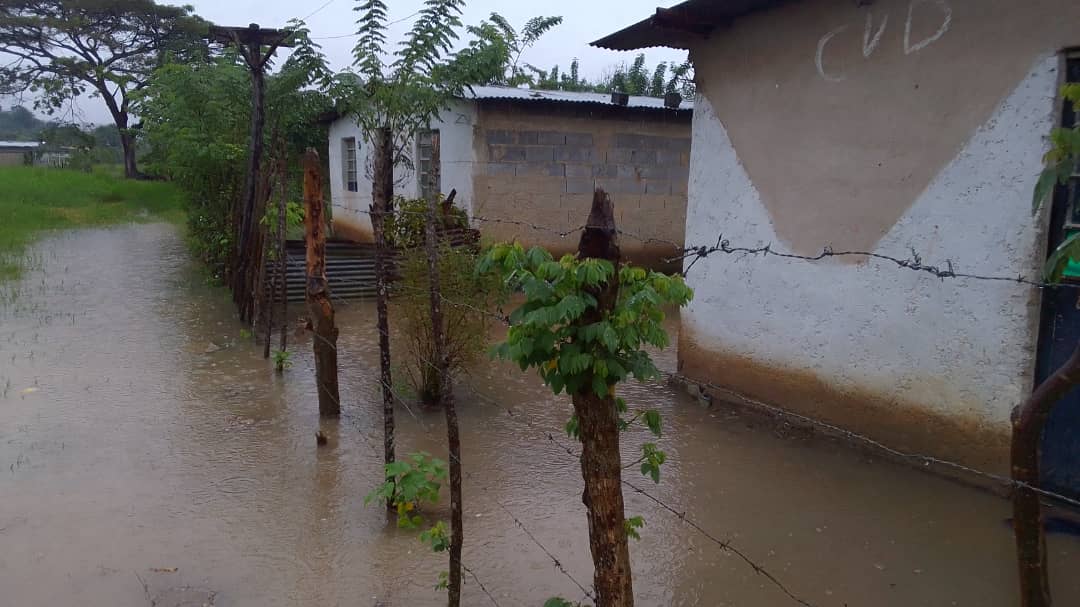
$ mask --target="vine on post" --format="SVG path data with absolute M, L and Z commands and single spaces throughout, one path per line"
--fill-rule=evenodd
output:
M 645 520 L 640 517 L 624 517 L 618 432 L 639 421 L 659 437 L 661 430 L 660 412 L 648 409 L 623 420 L 629 405 L 615 395 L 617 385 L 632 376 L 641 381 L 660 376 L 644 346 L 665 347 L 670 343 L 662 325 L 665 307 L 687 305 L 693 294 L 681 278 L 626 265 L 620 266 L 612 202 L 602 190 L 597 190 L 577 255 L 566 255 L 557 260 L 539 246 L 526 251 L 519 243 L 495 245 L 482 260 L 478 271 L 501 273 L 509 287 L 522 290 L 526 301 L 511 314 L 507 338 L 493 350 L 496 356 L 516 362 L 523 370 L 534 367 L 556 395 L 564 391 L 572 397 L 574 414 L 565 427 L 568 433 L 582 442 L 583 501 L 587 508 L 597 607 L 628 607 L 634 605 L 629 560 L 628 537 L 636 537 Z M 665 456 L 655 443 L 646 443 L 640 459 L 642 473 L 658 482 Z

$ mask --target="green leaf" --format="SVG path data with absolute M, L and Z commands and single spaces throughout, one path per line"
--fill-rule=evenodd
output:
M 560 597 L 554 597 L 547 600 L 543 605 L 543 607 L 575 607 L 574 604 Z
M 1058 182 L 1058 174 L 1056 168 L 1046 168 L 1041 172 L 1034 191 L 1032 203 L 1032 214 L 1035 215 L 1051 195 Z
M 573 415 L 567 422 L 565 426 L 565 430 L 568 436 L 572 438 L 579 439 L 580 437 L 580 430 L 579 421 L 576 415 Z
M 628 537 L 637 540 L 641 539 L 638 529 L 642 528 L 646 524 L 642 516 L 633 516 L 624 520 L 624 528 Z
M 603 398 L 607 396 L 608 392 L 608 385 L 604 378 L 597 375 L 593 375 L 592 380 L 592 388 L 597 397 Z
M 661 435 L 661 414 L 656 410 L 649 410 L 644 413 L 643 418 L 647 426 L 655 436 L 660 437 Z
M 1080 232 L 1075 232 L 1067 237 L 1051 254 L 1048 258 L 1044 268 L 1044 272 L 1047 282 L 1056 283 L 1060 282 L 1064 271 L 1071 259 L 1080 260 Z

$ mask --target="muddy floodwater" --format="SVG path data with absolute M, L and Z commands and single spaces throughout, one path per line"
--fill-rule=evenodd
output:
M 445 594 L 433 588 L 446 557 L 432 554 L 411 532 L 396 529 L 379 507 L 364 508 L 363 498 L 379 480 L 382 454 L 373 304 L 356 301 L 339 305 L 342 419 L 330 423 L 318 420 L 310 340 L 292 337 L 293 366 L 280 378 L 252 339 L 243 337 L 225 292 L 205 285 L 174 228 L 160 224 L 62 233 L 37 244 L 34 268 L 18 283 L 5 285 L 0 312 L 0 605 L 14 607 L 191 605 L 246 606 L 420 606 L 445 604 Z M 719 406 L 708 408 L 671 386 L 648 385 L 622 391 L 631 406 L 661 408 L 666 428 L 660 445 L 669 454 L 659 486 L 630 469 L 627 478 L 767 567 L 790 591 L 814 606 L 1014 606 L 1017 594 L 1009 505 L 999 497 L 860 453 L 840 443 L 757 422 Z M 465 562 L 499 605 L 537 607 L 553 595 L 579 600 L 583 593 L 526 534 L 526 530 L 579 581 L 590 586 L 591 572 L 579 466 L 560 446 L 570 405 L 543 387 L 535 375 L 485 361 L 457 384 L 465 477 Z M 638 605 L 779 606 L 796 604 L 744 562 L 641 495 L 627 492 L 627 514 L 644 516 L 647 524 L 631 547 Z M 1049 536 L 1055 605 L 1080 605 L 1080 539 L 1065 534 Z M 446 456 L 441 412 L 398 409 L 398 453 L 423 450 Z M 492 605 L 474 578 L 466 574 L 463 605 Z M 627 461 L 645 435 L 637 430 L 624 438 Z M 315 431 L 322 427 L 330 445 L 316 448 Z M 660 356 L 661 367 L 674 368 L 673 349 Z

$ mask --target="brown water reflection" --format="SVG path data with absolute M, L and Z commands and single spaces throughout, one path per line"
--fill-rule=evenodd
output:
M 314 433 L 319 426 L 309 343 L 296 344 L 293 368 L 278 378 L 255 344 L 241 337 L 225 294 L 203 286 L 175 232 L 169 226 L 145 225 L 60 235 L 38 245 L 43 267 L 7 290 L 0 328 L 0 606 L 149 605 L 140 577 L 152 596 L 182 586 L 215 591 L 217 606 L 440 605 L 446 598 L 431 588 L 446 563 L 361 501 L 380 475 L 381 431 L 372 307 L 366 303 L 341 305 L 341 382 L 345 414 L 339 422 L 321 422 L 331 445 L 316 450 Z M 765 564 L 796 593 L 823 606 L 1014 605 L 1016 593 L 1008 505 L 993 496 L 858 454 L 828 440 L 784 435 L 721 409 L 707 409 L 667 386 L 630 386 L 627 401 L 662 408 L 667 426 L 662 445 L 671 457 L 659 487 L 640 477 L 630 478 Z M 578 466 L 536 429 L 561 429 L 570 409 L 564 399 L 551 397 L 536 377 L 502 365 L 482 364 L 459 387 L 466 482 L 466 561 L 502 605 L 538 605 L 556 593 L 576 600 L 581 595 L 497 504 L 505 505 L 583 583 L 591 578 Z M 643 539 L 632 546 L 639 605 L 790 605 L 765 579 L 641 496 L 628 493 L 627 512 L 646 516 Z M 1080 602 L 1080 541 L 1054 535 L 1050 542 L 1057 604 Z M 443 453 L 444 435 L 439 412 L 399 412 L 399 449 Z M 465 605 L 490 604 L 466 575 Z M 509 416 L 489 399 L 526 411 L 532 426 Z M 626 442 L 634 446 L 645 437 L 633 433 Z M 672 351 L 660 363 L 674 366 Z

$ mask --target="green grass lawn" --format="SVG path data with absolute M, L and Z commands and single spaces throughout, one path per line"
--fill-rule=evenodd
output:
M 100 226 L 129 222 L 150 220 L 180 222 L 184 216 L 184 200 L 182 192 L 170 183 L 126 180 L 106 171 L 90 173 L 71 170 L 27 167 L 0 167 L 0 282 L 19 277 L 26 263 L 25 248 L 46 230 Z

